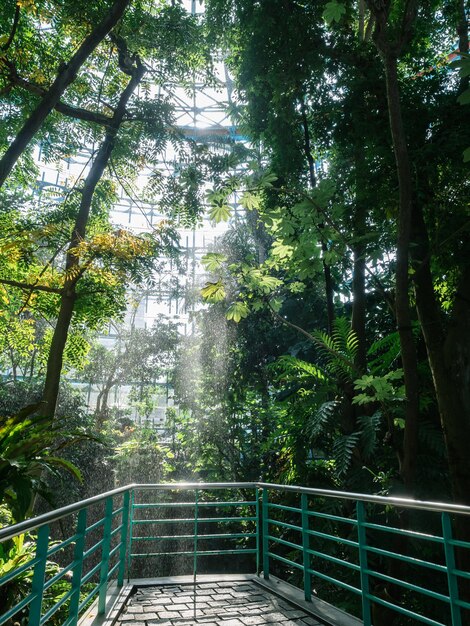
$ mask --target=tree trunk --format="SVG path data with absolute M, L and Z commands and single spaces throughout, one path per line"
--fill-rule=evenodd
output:
M 469 53 L 469 26 L 467 17 L 465 0 L 458 0 L 458 5 L 459 21 L 457 25 L 457 32 L 459 39 L 459 51 L 465 53 Z M 461 77 L 459 85 L 459 94 L 468 89 L 470 77 L 468 76 Z
M 426 347 L 445 439 L 454 500 L 460 504 L 470 504 L 470 456 L 467 451 L 470 435 L 470 266 L 462 274 L 447 337 L 444 336 L 443 321 L 434 290 L 430 266 L 429 242 L 421 207 L 417 206 L 414 211 L 413 227 L 414 233 L 413 259 L 415 269 L 414 280 L 417 310 Z
M 360 373 L 365 374 L 367 367 L 366 311 L 366 245 L 363 237 L 366 233 L 367 206 L 365 197 L 361 188 L 366 168 L 361 137 L 360 143 L 355 146 L 354 159 L 354 164 L 356 175 L 355 203 L 353 219 L 353 242 L 352 246 L 353 254 L 352 299 L 352 311 L 351 326 L 358 340 L 358 349 L 355 362 Z M 360 92 L 357 96 L 360 103 L 354 115 L 353 120 L 359 115 L 364 115 L 366 109 L 364 88 L 360 87 Z
M 77 73 L 82 65 L 109 32 L 117 23 L 131 0 L 116 0 L 104 18 L 86 38 L 67 64 L 60 69 L 56 78 L 36 108 L 31 114 L 3 156 L 0 160 L 0 188 L 5 182 L 13 167 L 40 128 L 46 118 L 58 103 L 65 90 L 75 79 Z
M 104 139 L 86 179 L 82 193 L 82 197 L 66 258 L 66 273 L 69 277 L 65 281 L 60 303 L 59 315 L 53 335 L 47 363 L 46 375 L 43 396 L 42 414 L 52 416 L 55 411 L 59 389 L 64 350 L 73 313 L 76 296 L 76 286 L 81 274 L 79 266 L 79 260 L 73 251 L 80 242 L 84 241 L 94 192 L 98 183 L 101 178 L 108 163 L 114 147 L 117 133 L 125 114 L 128 101 L 144 75 L 145 69 L 138 61 L 132 77 L 121 96 Z M 73 271 L 74 267 L 80 272 L 77 278 Z
M 333 323 L 335 318 L 334 307 L 334 294 L 333 281 L 329 264 L 323 259 L 322 261 L 323 267 L 326 302 L 327 306 L 327 325 L 328 333 L 331 334 L 333 329 Z M 301 111 L 304 134 L 304 151 L 307 159 L 309 171 L 309 178 L 310 186 L 312 190 L 316 187 L 316 179 L 315 175 L 314 162 L 311 151 L 311 141 L 305 105 L 302 101 Z M 328 247 L 323 235 L 322 230 L 324 228 L 323 224 L 318 225 L 322 251 L 324 255 L 328 251 Z
M 418 440 L 418 424 L 419 408 L 417 355 L 412 330 L 412 322 L 409 298 L 409 255 L 413 201 L 412 182 L 408 150 L 402 118 L 400 95 L 397 71 L 397 57 L 392 51 L 382 49 L 385 71 L 388 108 L 393 147 L 395 156 L 399 189 L 398 234 L 397 238 L 396 283 L 395 303 L 397 324 L 399 335 L 406 394 L 405 425 L 402 463 L 400 470 L 406 492 L 412 496 L 414 486 Z

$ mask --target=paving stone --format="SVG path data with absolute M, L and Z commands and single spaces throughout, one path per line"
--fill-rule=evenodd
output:
M 218 601 L 227 600 L 231 601 L 233 599 L 233 595 L 229 593 L 217 593 L 212 596 L 213 597 L 215 601 L 216 600 Z
M 252 583 L 233 583 L 224 581 L 219 583 L 198 583 L 195 598 L 192 586 L 176 585 L 140 589 L 129 600 L 128 605 L 118 619 L 117 626 L 320 626 L 318 622 L 303 611 L 261 589 Z M 194 598 L 196 602 L 196 617 L 194 617 Z
M 178 612 L 187 610 L 191 607 L 186 604 L 179 603 L 171 604 L 167 602 L 164 608 L 168 611 L 178 611 Z
M 265 622 L 273 624 L 272 623 L 276 624 L 285 622 L 288 619 L 284 613 L 276 612 L 272 612 L 274 613 L 268 613 L 264 615 Z
M 260 615 L 258 616 L 241 616 L 241 620 L 244 625 L 247 626 L 256 626 L 260 625 L 265 624 L 264 617 Z

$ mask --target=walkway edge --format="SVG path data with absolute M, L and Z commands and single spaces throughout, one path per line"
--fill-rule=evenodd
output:
M 267 590 L 281 598 L 285 599 L 299 608 L 311 614 L 316 618 L 323 622 L 328 626 L 363 626 L 363 621 L 328 603 L 315 597 L 309 602 L 304 599 L 302 591 L 296 587 L 271 575 L 268 581 L 261 577 L 254 577 L 252 581 L 259 586 Z

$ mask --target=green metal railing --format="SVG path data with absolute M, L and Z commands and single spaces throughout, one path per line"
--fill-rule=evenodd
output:
M 372 626 L 374 604 L 389 610 L 387 623 L 391 623 L 395 614 L 432 626 L 459 626 L 470 623 L 470 602 L 458 596 L 462 587 L 468 598 L 470 572 L 456 566 L 456 552 L 459 548 L 462 563 L 468 563 L 470 543 L 453 538 L 453 516 L 470 516 L 470 507 L 324 490 L 258 483 L 262 493 L 262 553 L 264 578 L 269 579 L 272 561 L 279 563 L 291 572 L 299 571 L 303 579 L 304 595 L 308 602 L 312 596 L 312 581 L 323 583 L 328 591 L 338 589 L 360 597 L 364 626 Z M 414 514 L 426 512 L 420 526 L 432 526 L 434 533 L 376 522 L 376 518 L 387 517 L 403 520 L 406 509 Z M 349 516 L 327 513 L 333 501 L 350 502 Z M 280 494 L 284 496 L 295 494 L 298 504 L 286 505 L 278 502 Z M 397 537 L 401 551 L 382 547 L 391 543 L 390 537 Z M 377 591 L 389 588 L 403 592 L 396 594 L 398 600 Z M 338 547 L 336 557 L 328 549 L 332 544 Z M 335 573 L 334 577 L 327 568 L 331 563 Z M 429 587 L 415 581 L 428 580 Z M 402 578 L 392 575 L 393 571 L 399 571 Z M 348 571 L 347 575 L 341 578 L 341 571 Z M 432 572 L 431 579 L 422 572 Z M 321 522 L 329 529 L 318 528 Z M 298 541 L 292 540 L 292 534 L 297 535 Z M 442 621 L 436 620 L 436 612 Z
M 193 561 L 193 573 L 197 574 L 199 557 L 236 555 L 259 555 L 258 516 L 258 490 L 254 484 L 240 483 L 238 484 L 212 484 L 207 487 L 197 484 L 180 486 L 175 490 L 174 485 L 138 485 L 133 490 L 130 524 L 130 533 L 128 559 L 128 566 L 130 572 L 133 559 L 172 556 L 191 557 Z M 240 491 L 251 494 L 250 499 L 232 499 L 228 501 L 213 498 L 213 492 L 218 491 L 236 493 Z M 192 500 L 175 501 L 172 497 L 163 498 L 162 490 L 171 495 L 180 494 L 194 496 Z M 139 495 L 146 501 L 145 494 L 159 493 L 159 502 L 136 502 Z M 232 546 L 209 549 L 205 545 L 213 543 L 231 542 Z M 251 538 L 251 547 L 246 545 Z M 156 546 L 155 551 L 148 546 Z M 151 515 L 142 518 L 141 514 Z M 164 549 L 162 545 L 171 547 Z
M 139 563 L 157 563 L 153 571 L 170 556 L 180 556 L 194 576 L 207 564 L 206 558 L 239 556 L 267 580 L 273 574 L 302 586 L 306 602 L 321 596 L 335 605 L 346 596 L 355 597 L 365 625 L 370 626 L 378 609 L 387 610 L 391 615 L 434 626 L 470 624 L 470 573 L 465 564 L 470 556 L 470 543 L 456 535 L 456 520 L 470 520 L 470 507 L 264 483 L 185 483 L 175 484 L 129 485 L 0 530 L 0 625 L 27 621 L 28 625 L 76 626 L 79 614 L 96 599 L 98 614 L 105 614 L 108 589 L 112 580 L 120 587 Z M 225 560 L 220 569 L 230 573 Z

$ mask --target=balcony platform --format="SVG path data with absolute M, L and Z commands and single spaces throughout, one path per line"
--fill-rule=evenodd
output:
M 195 590 L 192 577 L 184 576 L 159 579 L 140 579 L 132 580 L 120 589 L 110 587 L 106 618 L 97 615 L 97 605 L 93 606 L 80 621 L 79 626 L 261 626 L 319 626 L 324 623 L 333 626 L 358 626 L 361 621 L 318 599 L 306 603 L 298 589 L 274 577 L 267 581 L 254 575 L 198 575 Z

